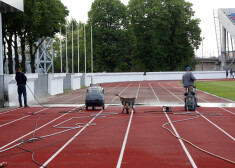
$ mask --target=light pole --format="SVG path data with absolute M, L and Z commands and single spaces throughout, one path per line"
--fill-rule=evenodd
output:
M 203 70 L 203 41 L 205 38 L 204 36 L 202 39 L 202 72 Z

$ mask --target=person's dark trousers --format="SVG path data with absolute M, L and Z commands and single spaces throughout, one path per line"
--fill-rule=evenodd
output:
M 27 103 L 27 99 L 26 86 L 24 85 L 18 85 L 18 89 L 19 103 L 21 108 L 22 106 L 22 95 L 23 93 L 24 101 L 24 105 L 27 106 L 28 106 Z

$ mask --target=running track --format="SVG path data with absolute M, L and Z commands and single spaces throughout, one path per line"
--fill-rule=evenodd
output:
M 113 83 L 101 84 L 105 91 L 105 95 L 106 107 L 104 111 L 99 108 L 93 111 L 84 109 L 84 104 L 86 89 L 82 89 L 46 98 L 40 100 L 44 106 L 24 108 L 17 108 L 0 113 L 0 127 L 1 131 L 0 150 L 0 161 L 5 161 L 9 163 L 8 167 L 17 168 L 35 168 L 39 167 L 60 168 L 68 167 L 73 168 L 114 168 L 112 167 L 132 168 L 195 167 L 231 168 L 235 166 L 235 153 L 235 108 L 231 107 L 203 107 L 204 104 L 211 104 L 216 103 L 231 104 L 231 101 L 198 91 L 197 93 L 199 104 L 203 105 L 192 114 L 186 114 L 183 105 L 184 95 L 184 90 L 178 81 L 147 81 L 145 82 L 133 82 Z M 118 98 L 113 94 L 119 94 L 124 97 L 136 97 L 136 113 L 122 114 L 122 107 Z M 160 105 L 173 106 L 173 113 L 163 112 Z M 219 157 L 213 156 L 205 152 L 209 152 Z M 48 107 L 52 104 L 57 107 Z M 189 142 L 196 146 L 189 145 Z

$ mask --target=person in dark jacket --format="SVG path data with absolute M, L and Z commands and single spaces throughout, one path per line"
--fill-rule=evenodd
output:
M 186 68 L 186 72 L 182 77 L 182 82 L 185 89 L 186 87 L 186 92 L 191 93 L 195 92 L 194 91 L 194 81 L 196 81 L 196 79 L 192 72 L 190 71 L 190 67 L 188 67 Z M 197 98 L 195 95 L 196 106 L 199 107 L 200 107 L 197 103 Z
M 20 72 L 22 71 L 18 68 L 16 71 L 16 74 L 15 79 L 17 83 L 18 87 L 18 96 L 20 107 L 22 107 L 22 100 L 21 98 L 23 93 L 24 101 L 24 107 L 29 107 L 27 103 L 27 97 L 26 86 L 27 78 L 23 72 Z
M 187 67 L 186 69 L 186 73 L 183 75 L 182 80 L 184 88 L 186 88 L 186 92 L 193 92 L 194 81 L 196 80 L 196 79 L 192 72 L 190 72 L 190 67 Z

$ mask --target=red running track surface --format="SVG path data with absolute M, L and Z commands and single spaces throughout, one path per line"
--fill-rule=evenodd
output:
M 29 168 L 40 167 L 39 164 L 49 167 L 58 168 L 68 167 L 75 168 L 79 167 L 90 168 L 109 168 L 113 167 L 136 168 L 149 167 L 153 168 L 158 167 L 213 167 L 218 168 L 226 167 L 230 168 L 235 167 L 235 164 L 229 162 L 208 154 L 197 149 L 191 145 L 175 137 L 167 130 L 162 125 L 171 121 L 172 125 L 168 124 L 164 126 L 175 134 L 177 132 L 178 136 L 187 140 L 202 149 L 234 162 L 235 154 L 235 107 L 199 107 L 194 113 L 186 114 L 183 106 L 173 106 L 173 112 L 164 113 L 160 105 L 167 102 L 170 104 L 182 104 L 184 90 L 180 84 L 176 81 L 152 81 L 150 82 L 132 82 L 103 84 L 105 91 L 105 98 L 109 105 L 103 110 L 99 108 L 95 110 L 85 110 L 82 105 L 74 105 L 74 107 L 66 107 L 52 108 L 40 107 L 18 108 L 0 113 L 0 127 L 1 131 L 0 150 L 0 162 L 4 161 L 9 163 L 8 167 L 12 167 L 16 168 L 20 167 Z M 47 98 L 49 104 L 55 103 L 62 104 L 84 103 L 85 88 L 64 94 Z M 136 113 L 121 113 L 122 109 L 119 98 L 113 95 L 116 93 L 126 97 L 136 97 Z M 199 103 L 208 102 L 231 103 L 231 101 L 216 97 L 203 92 L 198 92 Z M 23 143 L 22 140 L 26 140 L 35 137 L 34 141 L 27 142 Z M 32 162 L 32 151 L 34 154 L 34 160 L 38 163 Z M 184 119 L 195 118 L 191 120 Z M 33 113 L 36 115 L 28 115 Z

